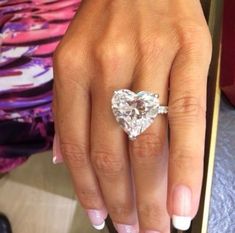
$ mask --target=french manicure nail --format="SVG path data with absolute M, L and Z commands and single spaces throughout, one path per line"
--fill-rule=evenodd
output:
M 190 217 L 191 211 L 192 199 L 191 201 L 192 195 L 192 193 L 190 188 L 184 185 L 178 185 L 174 188 L 173 195 L 173 210 L 172 221 L 175 228 L 181 230 L 188 230 L 190 227 L 192 218 Z
M 62 153 L 61 152 L 59 143 L 58 139 L 59 140 L 57 135 L 54 136 L 53 145 L 53 163 L 56 164 L 62 163 L 63 161 Z
M 189 229 L 191 224 L 191 217 L 178 216 L 174 215 L 172 217 L 173 224 L 175 228 L 179 230 L 183 230 L 184 231 Z
M 138 233 L 138 225 L 131 225 L 119 224 L 115 224 L 116 229 L 118 232 L 119 233 Z
M 98 230 L 102 230 L 105 226 L 105 219 L 107 216 L 107 212 L 104 210 L 87 209 L 86 212 L 90 220 L 93 227 Z

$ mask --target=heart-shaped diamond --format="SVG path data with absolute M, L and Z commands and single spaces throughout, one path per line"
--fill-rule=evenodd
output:
M 137 93 L 137 94 L 127 89 L 120 89 L 122 90 L 115 91 L 112 100 L 112 109 L 117 121 L 124 130 L 128 135 L 130 139 L 134 139 L 150 126 L 153 121 L 158 114 L 158 110 L 160 105 L 158 95 L 149 92 L 143 91 Z

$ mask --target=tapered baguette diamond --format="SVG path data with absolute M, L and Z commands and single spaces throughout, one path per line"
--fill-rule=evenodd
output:
M 112 100 L 112 110 L 117 121 L 123 129 L 128 135 L 130 139 L 134 139 L 150 126 L 158 114 L 159 113 L 166 113 L 168 108 L 160 106 L 159 99 L 159 95 L 144 91 L 138 92 L 137 94 L 127 89 L 120 89 L 122 90 L 115 91 Z M 159 112 L 159 109 L 163 108 L 167 108 L 165 112 Z

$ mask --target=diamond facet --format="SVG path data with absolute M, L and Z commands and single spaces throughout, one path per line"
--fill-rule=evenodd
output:
M 129 136 L 130 139 L 134 139 L 150 126 L 153 121 L 158 114 L 158 111 L 160 106 L 159 99 L 159 95 L 144 91 L 138 92 L 137 94 L 127 89 L 120 89 L 122 90 L 115 91 L 112 100 L 112 109 L 117 121 L 123 129 Z

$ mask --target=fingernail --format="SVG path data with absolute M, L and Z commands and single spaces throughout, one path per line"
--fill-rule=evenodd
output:
M 107 212 L 104 210 L 87 209 L 86 212 L 90 220 L 93 227 L 98 230 L 102 230 L 105 226 L 105 219 L 107 216 Z
M 138 231 L 138 225 L 131 225 L 119 224 L 115 224 L 116 229 L 118 232 L 119 233 L 137 233 Z
M 62 154 L 60 149 L 59 140 L 57 135 L 54 136 L 53 145 L 53 162 L 54 164 L 58 164 L 63 162 L 63 159 Z
M 190 188 L 184 185 L 178 185 L 174 188 L 173 195 L 173 210 L 172 221 L 175 228 L 181 230 L 188 230 L 190 227 L 192 218 L 190 216 L 191 213 L 192 193 Z
M 183 230 L 184 231 L 189 229 L 191 224 L 191 217 L 186 217 L 173 215 L 172 218 L 174 227 L 179 230 Z

